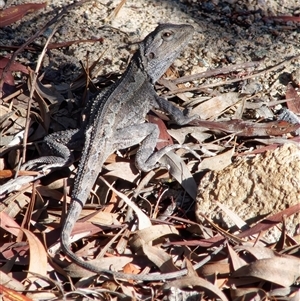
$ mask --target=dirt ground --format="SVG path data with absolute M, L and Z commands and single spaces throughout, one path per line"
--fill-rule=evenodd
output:
M 247 98 L 246 114 L 239 113 L 239 109 L 227 111 L 223 114 L 217 114 L 217 121 L 227 121 L 233 118 L 255 121 L 276 118 L 283 107 L 289 82 L 299 94 L 300 76 L 300 0 L 214 0 L 210 1 L 186 0 L 177 1 L 165 0 L 128 0 L 116 11 L 121 0 L 104 0 L 100 1 L 87 1 L 70 12 L 62 18 L 51 41 L 52 45 L 71 41 L 81 41 L 47 51 L 40 69 L 43 83 L 51 84 L 57 92 L 68 94 L 63 105 L 51 112 L 50 132 L 76 127 L 79 123 L 79 101 L 80 96 L 66 92 L 82 72 L 82 66 L 91 65 L 99 59 L 90 76 L 97 87 L 112 81 L 125 70 L 129 60 L 136 48 L 136 43 L 140 41 L 160 23 L 187 23 L 194 26 L 195 34 L 181 55 L 176 59 L 168 76 L 173 77 L 188 76 L 223 68 L 239 66 L 236 70 L 208 77 L 196 77 L 176 86 L 186 90 L 180 94 L 178 103 L 183 107 L 191 107 L 202 119 L 215 120 L 212 116 L 205 116 L 195 107 L 208 99 L 224 95 L 242 96 Z M 295 170 L 299 171 L 299 150 L 295 145 L 283 148 L 284 154 L 278 151 L 281 162 L 284 167 L 284 177 L 279 177 L 281 198 L 276 199 L 272 193 L 267 196 L 268 207 L 262 204 L 250 212 L 251 219 L 262 213 L 267 216 L 273 208 L 275 213 L 297 204 L 297 192 L 300 186 Z M 6 56 L 12 53 L 4 46 L 20 46 L 60 11 L 69 1 L 53 0 L 43 9 L 35 11 L 13 24 L 0 29 L 0 56 Z M 237 177 L 235 191 L 240 188 L 239 181 L 243 178 L 229 167 L 224 172 L 225 185 L 217 178 L 218 188 L 212 180 L 223 174 L 219 173 L 206 174 L 205 184 L 199 185 L 203 170 L 198 171 L 196 178 L 195 199 L 198 191 L 198 221 L 212 208 L 210 201 L 211 195 L 208 191 L 208 187 L 217 194 L 232 178 Z M 275 162 L 271 171 L 278 169 L 276 152 L 255 159 L 260 171 L 256 174 L 253 170 L 253 166 L 247 161 L 238 161 L 233 168 L 244 165 L 243 173 L 255 174 L 254 182 L 259 178 L 272 179 L 272 175 L 268 174 L 269 159 Z M 52 26 L 33 42 L 35 52 L 29 48 L 18 55 L 17 61 L 35 70 L 39 55 L 38 47 L 44 44 L 53 30 Z M 193 132 L 184 132 L 183 139 L 176 130 L 169 134 L 182 144 L 187 136 L 200 144 L 203 133 Z M 29 141 L 41 140 L 45 133 L 44 129 L 34 124 Z M 0 1 L 0 9 L 33 1 L 9 1 Z M 139 296 L 146 296 L 150 299 L 151 294 L 133 286 L 132 291 L 123 288 L 122 292 L 127 296 L 136 288 Z M 176 296 L 176 292 L 163 300 L 192 300 L 191 295 Z M 297 234 L 298 221 L 295 219 L 287 223 L 287 229 Z M 253 150 L 248 141 L 242 141 L 238 147 L 240 152 Z M 284 190 L 290 183 L 293 203 L 288 203 Z M 24 82 L 24 77 L 21 72 L 15 72 L 15 84 Z M 2 93 L 1 108 L 8 107 L 4 100 L 12 91 Z M 228 145 L 224 142 L 221 149 L 210 149 L 210 151 L 225 151 L 232 141 L 228 139 Z M 216 286 L 228 291 L 230 285 L 215 281 Z M 232 194 L 230 190 L 224 193 L 224 204 Z M 263 108 L 250 110 L 250 105 L 263 104 Z M 10 142 L 4 136 L 0 145 L 6 147 Z M 19 100 L 21 116 L 27 107 Z M 16 160 L 4 152 L 5 162 Z M 268 183 L 264 186 L 261 180 L 259 189 L 270 190 Z M 249 202 L 262 198 L 254 192 Z M 280 240 L 282 231 L 278 229 L 277 236 L 271 235 L 276 240 Z M 250 75 L 263 69 L 263 73 L 255 77 Z M 196 228 L 203 237 L 207 238 L 204 230 Z M 38 112 L 38 104 L 33 104 L 33 111 Z M 191 258 L 197 261 L 193 256 L 196 249 L 192 249 Z M 232 81 L 229 85 L 222 83 L 227 80 Z M 250 189 L 252 184 L 247 183 L 246 187 Z M 246 221 L 248 216 L 239 216 Z M 209 195 L 205 204 L 205 194 Z M 292 19 L 287 16 L 299 16 Z M 293 286 L 288 281 L 286 286 Z M 216 133 L 215 140 L 220 137 Z M 233 225 L 228 224 L 226 230 Z M 162 85 L 156 85 L 160 90 Z M 275 104 L 270 108 L 269 103 Z M 173 93 L 169 99 L 173 100 Z M 280 282 L 273 281 L 280 286 Z
M 175 23 L 188 23 L 194 26 L 196 30 L 193 40 L 175 64 L 181 74 L 193 74 L 207 70 L 228 65 L 263 60 L 261 67 L 272 66 L 300 52 L 300 40 L 299 23 L 288 21 L 275 20 L 268 17 L 287 15 L 298 15 L 300 4 L 299 0 L 271 1 L 264 0 L 252 1 L 231 0 L 225 1 L 169 1 L 133 1 L 127 0 L 116 16 L 112 15 L 119 1 L 90 1 L 72 11 L 62 20 L 52 41 L 56 43 L 84 39 L 104 39 L 100 42 L 94 43 L 80 43 L 51 53 L 52 72 L 59 68 L 57 74 L 50 76 L 52 80 L 69 82 L 71 76 L 75 77 L 79 61 L 85 61 L 88 51 L 90 62 L 95 61 L 102 55 L 103 59 L 99 62 L 101 76 L 110 72 L 119 72 L 125 70 L 128 59 L 134 48 L 127 45 L 140 40 L 160 23 L 166 22 Z M 19 44 L 27 39 L 47 22 L 61 6 L 68 2 L 55 0 L 50 2 L 46 9 L 35 12 L 14 25 L 0 29 L 0 39 L 2 46 L 14 43 Z M 292 64 L 287 62 L 278 78 L 267 75 L 263 78 L 246 81 L 240 84 L 240 91 L 251 94 L 260 92 L 263 99 L 270 100 L 280 97 L 284 92 L 284 83 L 290 80 L 288 74 L 299 67 L 299 59 Z M 26 59 L 34 64 L 36 57 L 28 52 Z M 26 3 L 26 1 L 7 1 L 7 5 Z M 49 29 L 40 40 L 44 42 L 51 29 Z M 45 60 L 44 66 L 50 63 Z M 5 54 L 5 50 L 0 53 Z

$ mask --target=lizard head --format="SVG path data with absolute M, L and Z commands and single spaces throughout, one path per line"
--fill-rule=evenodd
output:
M 140 58 L 142 58 L 141 63 L 143 66 L 143 68 L 147 73 L 151 79 L 152 83 L 155 83 L 167 70 L 176 58 L 187 44 L 192 37 L 194 30 L 193 26 L 185 24 L 181 24 L 177 25 L 173 24 L 161 24 L 142 41 L 139 46 Z

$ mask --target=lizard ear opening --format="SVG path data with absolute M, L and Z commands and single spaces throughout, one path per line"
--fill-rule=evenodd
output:
M 147 53 L 149 54 L 147 55 L 150 60 L 151 58 L 151 60 L 155 58 L 155 54 L 153 52 L 149 52 L 151 53 Z

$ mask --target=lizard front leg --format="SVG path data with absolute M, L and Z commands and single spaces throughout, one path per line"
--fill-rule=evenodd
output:
M 158 162 L 165 154 L 172 150 L 182 148 L 188 150 L 199 159 L 199 155 L 194 151 L 188 147 L 183 145 L 177 144 L 167 146 L 155 152 L 154 151 L 157 142 L 159 137 L 159 129 L 156 124 L 148 123 L 133 125 L 117 131 L 115 138 L 114 149 L 121 149 L 129 147 L 136 144 L 140 143 L 136 156 L 135 162 L 136 166 L 139 170 L 147 172 L 153 169 L 161 166 Z
M 165 99 L 164 98 L 157 95 L 156 94 L 155 101 L 156 103 L 160 109 L 167 113 L 171 115 L 172 119 L 179 125 L 185 125 L 199 117 L 196 115 L 188 116 L 184 114 L 181 110 Z

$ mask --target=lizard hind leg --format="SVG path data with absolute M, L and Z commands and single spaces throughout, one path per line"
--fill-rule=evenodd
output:
M 197 152 L 192 149 L 188 146 L 179 144 L 172 144 L 174 145 L 169 145 L 157 151 L 152 153 L 144 163 L 143 161 L 143 168 L 138 168 L 144 171 L 149 171 L 157 167 L 164 167 L 168 169 L 171 167 L 168 165 L 162 164 L 158 161 L 169 152 L 173 150 L 180 149 L 185 149 L 187 150 L 194 155 L 197 159 L 201 160 L 201 158 L 197 153 Z M 137 155 L 136 159 L 136 163 L 137 167 L 140 162 L 137 161 L 139 159 Z
M 21 170 L 26 170 L 30 169 L 35 170 L 40 170 L 46 173 L 50 170 L 57 168 L 60 168 L 71 165 L 74 161 L 74 156 L 70 149 L 81 149 L 83 142 L 84 138 L 81 131 L 78 129 L 74 129 L 70 130 L 57 132 L 47 135 L 44 139 L 42 149 L 44 155 L 36 159 L 27 162 L 21 166 Z
M 137 168 L 142 171 L 146 172 L 158 167 L 162 166 L 159 162 L 160 158 L 161 158 L 170 151 L 182 148 L 187 150 L 191 152 L 196 158 L 200 159 L 200 156 L 193 150 L 187 146 L 179 144 L 170 145 L 163 148 L 155 152 L 154 151 L 159 135 L 159 129 L 156 124 L 148 123 L 144 123 L 142 124 L 134 125 L 118 130 L 115 139 L 114 149 L 121 149 L 129 147 L 134 145 L 140 143 L 136 156 L 135 163 Z

